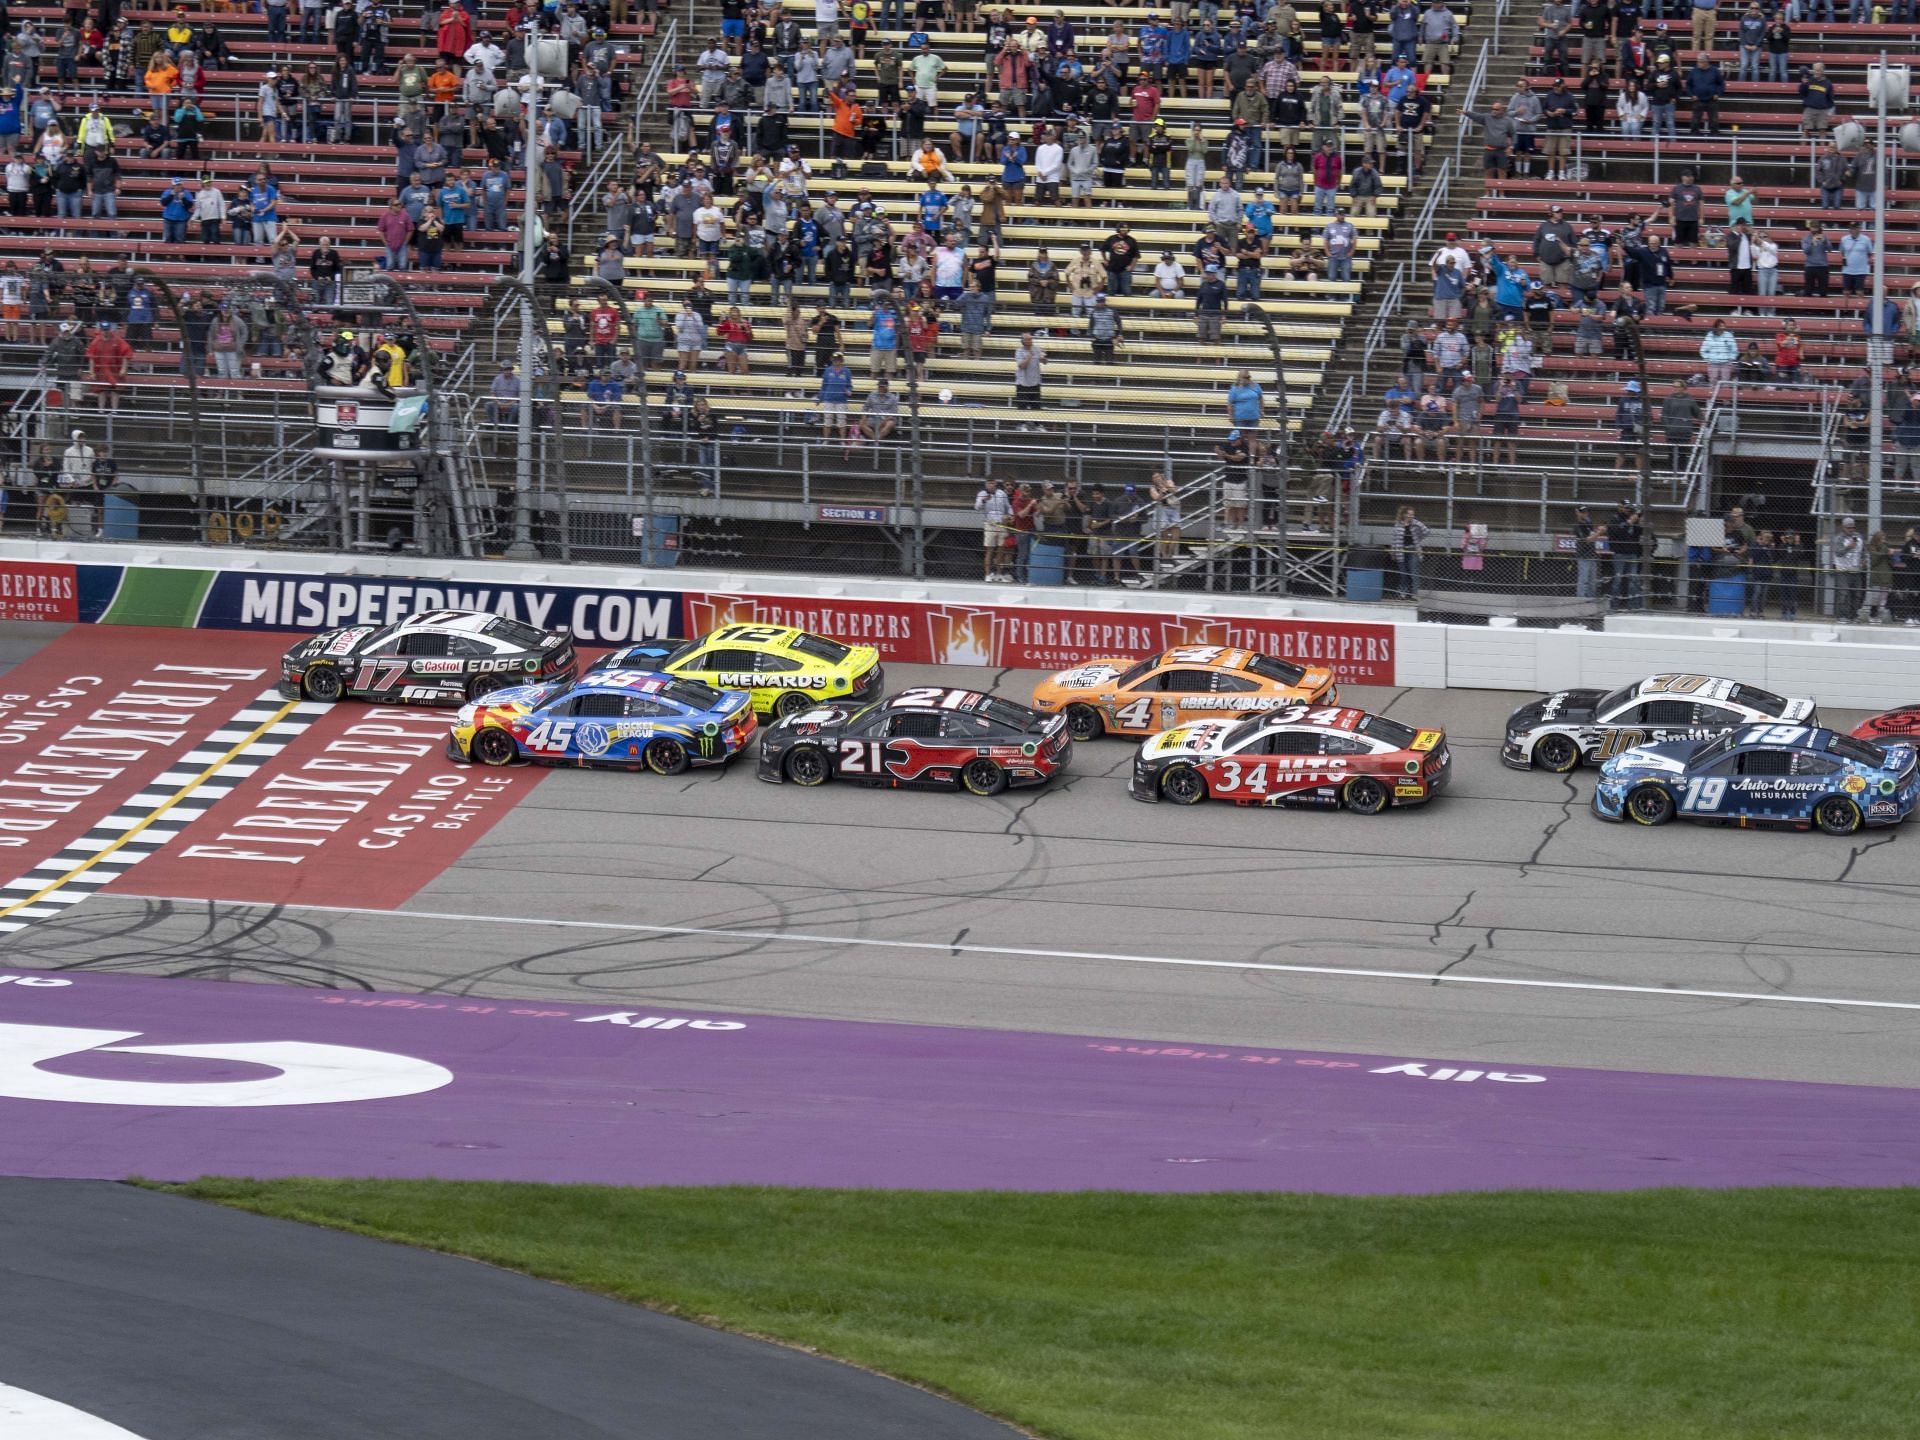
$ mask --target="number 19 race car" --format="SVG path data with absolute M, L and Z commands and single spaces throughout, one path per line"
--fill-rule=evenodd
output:
M 1095 659 L 1051 677 L 1035 688 L 1034 707 L 1046 713 L 1065 713 L 1074 740 L 1091 740 L 1108 733 L 1146 736 L 1190 721 L 1237 716 L 1302 704 L 1332 705 L 1338 698 L 1332 671 L 1324 667 L 1307 667 L 1244 649 L 1215 646 L 1180 646 L 1139 662 L 1124 658 Z
M 1010 786 L 1041 785 L 1070 765 L 1072 745 L 1064 718 L 1048 717 L 1012 702 L 965 689 L 913 688 L 861 710 L 825 706 L 783 720 L 763 732 L 758 771 L 760 780 L 817 786 L 834 777 L 891 788 L 962 787 L 977 795 L 994 795 Z
M 1749 726 L 1714 738 L 1682 740 L 1640 746 L 1609 759 L 1602 766 L 1592 806 L 1602 819 L 1660 825 L 1676 817 L 1749 827 L 1780 826 L 1844 835 L 1866 826 L 1891 826 L 1909 817 L 1920 794 L 1915 748 L 1907 743 L 1879 745 L 1820 728 L 1792 725 Z
M 1136 758 L 1130 790 L 1135 799 L 1191 805 L 1212 797 L 1242 805 L 1337 808 L 1373 815 L 1389 807 L 1423 803 L 1444 788 L 1451 762 L 1443 731 L 1414 728 L 1351 708 L 1294 708 L 1238 721 L 1206 721 L 1169 730 L 1146 741 Z
M 1612 691 L 1565 690 L 1520 707 L 1509 718 L 1501 760 L 1514 769 L 1542 768 L 1558 773 L 1572 772 L 1584 761 L 1593 764 L 1645 743 L 1713 736 L 1739 726 L 1769 721 L 1817 724 L 1815 703 L 1808 699 L 1790 699 L 1732 680 L 1685 674 L 1659 674 Z
M 449 757 L 497 767 L 524 761 L 589 768 L 647 769 L 662 775 L 678 775 L 692 766 L 723 764 L 745 746 L 758 726 L 747 697 L 739 692 L 723 693 L 694 681 L 640 671 L 601 671 L 583 678 L 497 691 L 460 709 L 450 732 Z
M 563 632 L 548 632 L 490 613 L 447 610 L 414 614 L 388 626 L 352 626 L 321 633 L 293 646 L 282 659 L 281 693 L 326 702 L 350 696 L 386 702 L 457 705 L 499 688 L 573 677 L 577 663 L 571 638 Z
M 624 668 L 654 670 L 698 680 L 719 689 L 748 691 L 759 715 L 785 717 L 826 704 L 858 706 L 880 697 L 885 679 L 874 646 L 852 646 L 793 627 L 743 624 L 723 626 L 696 640 L 648 641 L 615 652 L 594 668 Z

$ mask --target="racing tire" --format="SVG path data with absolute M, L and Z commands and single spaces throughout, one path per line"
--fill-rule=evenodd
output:
M 1077 742 L 1092 741 L 1103 737 L 1106 732 L 1105 722 L 1097 710 L 1085 704 L 1074 704 L 1067 707 L 1065 712 L 1069 737 Z
M 1159 788 L 1163 798 L 1175 804 L 1188 805 L 1196 804 L 1208 798 L 1208 788 L 1204 776 L 1194 767 L 1187 765 L 1172 766 L 1161 778 Z
M 1864 820 L 1857 805 L 1848 797 L 1837 795 L 1826 796 L 1816 804 L 1813 811 L 1814 824 L 1821 832 L 1831 835 L 1849 835 L 1859 830 Z
M 1342 799 L 1346 808 L 1355 813 L 1365 815 L 1377 814 L 1387 808 L 1389 801 L 1389 793 L 1386 786 L 1379 780 L 1368 776 L 1358 776 L 1349 780 L 1343 788 Z
M 471 701 L 477 701 L 496 690 L 506 687 L 511 681 L 511 677 L 499 674 L 482 674 L 470 679 L 466 687 L 467 698 Z
M 977 758 L 965 764 L 960 774 L 961 785 L 969 792 L 978 796 L 994 796 L 1007 788 L 1008 780 L 1005 770 L 992 760 Z
M 1539 768 L 1558 774 L 1568 773 L 1578 768 L 1581 760 L 1581 753 L 1577 744 L 1569 737 L 1562 735 L 1549 735 L 1538 742 L 1532 753 L 1532 763 Z
M 477 731 L 470 743 L 469 750 L 470 757 L 477 763 L 488 766 L 501 767 L 511 764 L 518 756 L 518 746 L 510 733 L 496 726 L 486 726 Z
M 821 785 L 831 776 L 831 766 L 825 754 L 816 746 L 803 746 L 789 753 L 783 763 L 783 772 L 787 780 L 799 785 L 809 787 Z
M 1624 813 L 1636 823 L 1647 826 L 1655 826 L 1667 823 L 1675 816 L 1675 804 L 1671 793 L 1658 784 L 1645 784 L 1631 791 L 1626 798 L 1623 807 Z
M 303 676 L 301 688 L 306 698 L 317 702 L 328 703 L 340 700 L 345 692 L 345 685 L 340 671 L 333 665 L 323 665 L 307 669 Z
M 686 746 L 676 739 L 669 737 L 659 737 L 649 743 L 643 752 L 642 758 L 648 769 L 654 773 L 664 776 L 676 776 L 690 769 L 691 761 Z
M 777 719 L 784 720 L 792 718 L 805 712 L 816 705 L 814 697 L 798 691 L 789 691 L 781 694 L 774 706 L 774 712 Z

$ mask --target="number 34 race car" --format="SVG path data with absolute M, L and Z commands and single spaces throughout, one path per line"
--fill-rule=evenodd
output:
M 1153 737 L 1142 746 L 1134 768 L 1130 791 L 1135 799 L 1191 805 L 1212 797 L 1242 805 L 1345 808 L 1364 814 L 1427 801 L 1445 787 L 1451 760 L 1442 730 L 1419 730 L 1353 708 L 1296 708 L 1235 722 L 1211 721 L 1184 726 Z
M 827 706 L 787 718 L 763 732 L 758 773 L 761 780 L 817 786 L 832 778 L 894 788 L 961 787 L 977 795 L 994 795 L 1010 786 L 1041 785 L 1070 765 L 1072 745 L 1064 718 L 1045 716 L 1015 703 L 965 689 L 913 688 L 859 711 Z
M 1790 725 L 1749 726 L 1714 738 L 1673 741 L 1634 748 L 1603 763 L 1593 802 L 1593 811 L 1603 819 L 1657 825 L 1678 817 L 1743 826 L 1816 827 L 1829 834 L 1850 834 L 1864 826 L 1895 825 L 1910 816 L 1920 792 L 1915 749 L 1910 743 L 1875 744 L 1819 728 Z
M 1035 688 L 1034 707 L 1046 713 L 1065 713 L 1074 740 L 1090 740 L 1109 733 L 1147 736 L 1185 723 L 1212 718 L 1225 718 L 1302 704 L 1332 705 L 1338 698 L 1332 671 L 1324 667 L 1305 667 L 1245 649 L 1215 646 L 1180 646 L 1147 660 L 1097 659 L 1052 676 Z
M 280 691 L 292 697 L 331 702 L 349 696 L 387 702 L 456 705 L 500 688 L 573 677 L 577 665 L 573 644 L 566 633 L 544 631 L 494 614 L 450 610 L 418 613 L 388 626 L 354 626 L 325 632 L 294 645 L 283 658 Z
M 566 680 L 499 691 L 461 708 L 452 727 L 447 751 L 452 758 L 498 767 L 524 761 L 587 768 L 647 769 L 662 775 L 678 775 L 692 766 L 722 764 L 745 746 L 758 726 L 747 697 L 740 692 L 722 693 L 697 682 L 646 672 L 604 670 L 576 682 Z

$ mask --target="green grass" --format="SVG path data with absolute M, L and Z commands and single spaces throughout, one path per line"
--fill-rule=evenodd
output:
M 1920 1191 L 1542 1192 L 1367 1200 L 1288 1195 L 1032 1195 L 749 1189 L 620 1189 L 471 1183 L 207 1180 L 183 1188 L 188 1195 L 465 1255 L 823 1351 L 937 1389 L 1058 1440 L 1400 1440 L 1619 1440 L 1623 1437 L 1912 1437 L 1920 1425 Z

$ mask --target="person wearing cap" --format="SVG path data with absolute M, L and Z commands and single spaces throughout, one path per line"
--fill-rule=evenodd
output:
M 1655 137 L 1677 138 L 1677 105 L 1683 88 L 1679 72 L 1670 53 L 1656 50 L 1653 69 L 1646 78 L 1644 87 L 1649 104 L 1651 132 Z
M 1207 265 L 1195 294 L 1195 315 L 1196 337 L 1201 344 L 1218 344 L 1222 337 L 1222 326 L 1227 298 L 1227 289 L 1219 265 Z
M 1581 504 L 1575 506 L 1571 534 L 1575 566 L 1575 594 L 1577 598 L 1590 600 L 1598 598 L 1599 567 L 1597 538 L 1598 530 L 1587 505 Z
M 1618 442 L 1615 452 L 1615 470 L 1640 468 L 1639 444 L 1648 418 L 1640 384 L 1636 379 L 1625 382 L 1621 395 L 1616 398 L 1613 416 Z
M 1844 516 L 1831 542 L 1831 559 L 1834 599 L 1833 618 L 1840 623 L 1852 622 L 1860 617 L 1865 594 L 1865 542 L 1852 516 Z
M 1530 248 L 1543 280 L 1552 285 L 1566 285 L 1573 279 L 1574 227 L 1566 220 L 1563 208 L 1556 204 L 1549 208 L 1548 217 L 1536 227 Z

